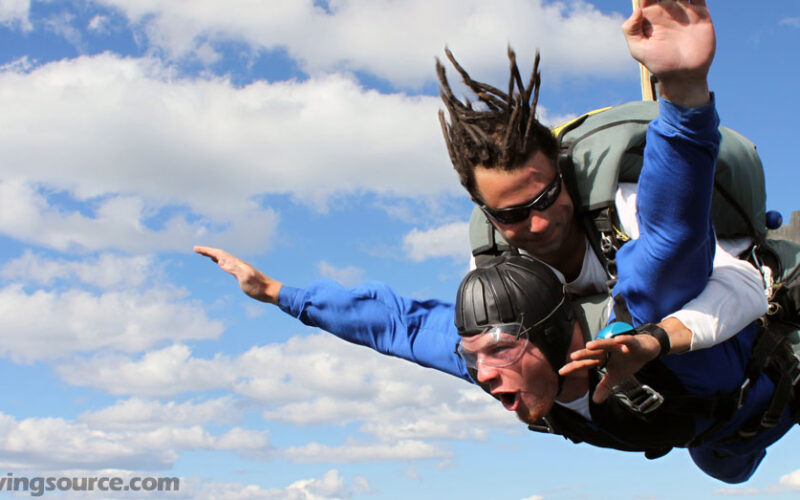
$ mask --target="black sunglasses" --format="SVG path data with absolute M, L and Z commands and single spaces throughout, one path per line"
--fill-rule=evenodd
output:
M 502 224 L 513 224 L 525 220 L 529 217 L 531 210 L 543 211 L 549 208 L 557 199 L 560 195 L 561 191 L 562 177 L 560 171 L 553 181 L 540 193 L 531 201 L 515 206 L 499 209 L 492 209 L 487 207 L 483 204 L 479 204 L 480 207 L 489 217 Z

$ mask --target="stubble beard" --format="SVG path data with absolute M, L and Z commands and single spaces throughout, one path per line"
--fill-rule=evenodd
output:
M 548 396 L 537 395 L 529 392 L 524 393 L 520 392 L 518 396 L 520 400 L 516 413 L 518 418 L 523 422 L 529 425 L 535 423 L 549 413 L 556 399 L 556 395 Z

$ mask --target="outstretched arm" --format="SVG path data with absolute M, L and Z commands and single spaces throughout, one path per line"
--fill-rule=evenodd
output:
M 281 310 L 308 325 L 320 328 L 348 342 L 366 346 L 383 354 L 395 356 L 473 382 L 462 360 L 454 351 L 459 338 L 455 328 L 453 304 L 434 300 L 420 300 L 399 296 L 389 286 L 379 283 L 364 283 L 352 289 L 346 289 L 329 280 L 319 281 L 304 289 L 287 286 L 267 276 L 246 262 L 221 249 L 197 246 L 195 251 L 214 260 L 220 268 L 236 277 L 244 293 L 257 300 L 278 305 Z

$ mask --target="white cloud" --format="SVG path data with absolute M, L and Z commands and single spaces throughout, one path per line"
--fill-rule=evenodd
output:
M 308 2 L 285 2 L 280 4 L 236 6 L 211 0 L 196 1 L 192 10 L 171 2 L 143 2 L 139 0 L 103 0 L 105 4 L 118 8 L 147 34 L 149 43 L 162 49 L 172 57 L 183 57 L 191 54 L 208 41 L 233 40 L 249 44 L 256 50 L 284 49 L 311 75 L 345 68 L 366 71 L 400 85 L 416 86 L 433 78 L 432 56 L 442 54 L 442 49 L 447 43 L 459 54 L 469 54 L 470 62 L 467 67 L 480 74 L 506 67 L 502 60 L 508 42 L 523 52 L 538 46 L 544 53 L 548 74 L 568 73 L 613 75 L 630 63 L 620 30 L 622 15 L 605 15 L 587 2 L 557 2 L 546 5 L 540 0 L 505 0 L 489 3 L 478 0 L 447 0 L 432 2 L 425 0 L 343 0 L 330 3 L 330 13 Z
M 162 403 L 157 401 L 138 398 L 133 398 L 122 400 L 111 406 L 94 411 L 89 411 L 82 413 L 77 420 L 84 423 L 95 429 L 117 431 L 122 430 L 147 430 L 167 425 L 172 426 L 202 425 L 211 422 L 227 424 L 233 424 L 241 418 L 242 412 L 233 397 L 228 396 L 201 402 L 190 402 L 179 403 L 172 401 Z
M 256 485 L 245 485 L 238 483 L 199 482 L 190 486 L 188 492 L 193 498 L 215 500 L 333 500 L 349 498 L 354 494 L 370 493 L 369 481 L 362 476 L 353 477 L 349 484 L 335 468 L 316 478 L 296 480 L 284 488 L 276 488 L 264 489 Z
M 64 11 L 60 13 L 53 15 L 43 20 L 43 25 L 46 29 L 63 38 L 80 52 L 84 52 L 85 46 L 81 31 L 74 25 L 75 15 L 68 12 Z
M 455 222 L 424 231 L 415 229 L 406 235 L 403 240 L 404 250 L 411 260 L 419 262 L 430 258 L 445 257 L 450 257 L 456 260 L 465 261 L 469 259 L 469 223 L 463 222 Z
M 117 355 L 97 355 L 84 362 L 73 362 L 59 366 L 57 370 L 62 379 L 73 385 L 90 386 L 102 389 L 112 394 L 129 394 L 161 397 L 192 391 L 210 390 L 228 387 L 234 382 L 234 376 L 229 366 L 229 360 L 223 356 L 218 356 L 212 360 L 190 358 L 190 349 L 183 345 L 174 345 L 169 347 L 147 353 L 138 360 L 133 360 Z
M 715 495 L 730 496 L 751 496 L 758 495 L 764 493 L 760 490 L 756 488 L 748 487 L 743 487 L 739 488 L 722 488 L 714 491 Z
M 784 18 L 780 20 L 780 24 L 782 25 L 796 27 L 800 28 L 800 17 L 787 17 L 789 18 Z
M 222 333 L 222 325 L 217 321 L 208 319 L 198 303 L 183 300 L 186 293 L 176 289 L 154 288 L 141 291 L 131 290 L 107 292 L 99 295 L 81 290 L 54 291 L 40 290 L 28 293 L 19 283 L 0 288 L 0 355 L 24 362 L 65 357 L 74 352 L 101 350 L 112 350 L 128 352 L 139 352 L 167 339 L 214 339 Z
M 323 277 L 334 280 L 345 286 L 353 286 L 363 281 L 365 272 L 364 269 L 353 266 L 349 266 L 342 268 L 338 268 L 325 261 L 320 261 L 318 264 L 318 268 L 319 274 Z
M 151 256 L 135 256 L 129 257 L 105 253 L 101 254 L 95 259 L 80 261 L 61 259 L 49 259 L 35 254 L 27 249 L 20 257 L 7 261 L 0 269 L 0 277 L 7 279 L 48 286 L 55 281 L 76 281 L 104 289 L 136 288 L 140 286 L 159 272 L 155 259 Z
M 457 192 L 436 119 L 438 98 L 381 93 L 361 88 L 350 76 L 325 75 L 302 82 L 256 83 L 239 89 L 223 78 L 175 79 L 175 70 L 152 59 L 125 59 L 108 53 L 49 63 L 29 70 L 19 64 L 5 66 L 0 74 L 0 161 L 3 166 L 0 231 L 18 240 L 59 249 L 122 249 L 135 252 L 186 249 L 199 240 L 211 244 L 224 239 L 226 246 L 242 253 L 263 250 L 271 239 L 278 217 L 254 201 L 264 195 L 290 193 L 297 199 L 321 206 L 334 193 L 372 192 L 395 196 L 415 196 Z
M 151 59 L 125 59 L 109 54 L 48 63 L 29 72 L 6 71 L 0 74 L 0 103 L 5 111 L 0 118 L 0 153 L 6 178 L 19 177 L 73 194 L 79 201 L 116 193 L 125 200 L 132 195 L 154 205 L 188 205 L 194 213 L 221 216 L 252 209 L 250 199 L 255 194 L 288 192 L 296 195 L 325 194 L 363 190 L 403 195 L 430 194 L 454 187 L 436 116 L 439 98 L 384 94 L 362 88 L 351 78 L 341 75 L 328 75 L 301 82 L 257 83 L 238 89 L 225 79 L 175 79 L 174 70 Z M 24 132 L 35 127 L 35 136 Z
M 279 454 L 283 457 L 296 462 L 311 463 L 342 463 L 365 462 L 388 460 L 409 460 L 447 458 L 451 456 L 449 452 L 427 443 L 420 441 L 405 440 L 390 444 L 359 444 L 351 443 L 341 446 L 328 446 L 317 443 L 312 443 L 299 447 L 291 447 L 280 451 Z
M 148 353 L 137 361 L 118 356 L 99 356 L 84 362 L 62 365 L 56 371 L 69 384 L 99 388 L 110 393 L 165 397 L 189 391 L 226 390 L 262 406 L 264 420 L 295 425 L 338 425 L 359 422 L 363 432 L 373 435 L 382 443 L 426 439 L 484 440 L 489 429 L 516 429 L 519 425 L 515 417 L 477 387 L 404 361 L 380 355 L 363 348 L 343 342 L 327 334 L 295 337 L 285 343 L 254 347 L 238 357 L 217 356 L 212 359 L 193 358 L 188 347 L 178 345 Z M 157 423 L 166 409 L 133 399 L 134 414 L 153 415 Z M 204 414 L 212 416 L 217 405 L 210 403 Z M 117 416 L 123 409 L 115 407 L 109 413 Z M 129 425 L 119 417 L 114 425 Z M 138 425 L 140 418 L 134 416 L 130 425 Z M 176 413 L 189 412 L 191 407 L 186 406 Z
M 109 33 L 110 29 L 110 20 L 108 16 L 97 14 L 88 22 L 87 26 L 87 30 L 99 34 L 105 34 Z
M 800 491 L 800 469 L 799 469 L 792 472 L 781 477 L 779 483 L 781 486 L 786 488 L 792 491 Z
M 30 0 L 3 0 L 0 4 L 0 24 L 11 26 L 18 26 L 24 31 L 29 31 L 33 28 L 29 20 Z
M 196 449 L 265 452 L 269 447 L 267 436 L 264 432 L 235 428 L 219 435 L 212 435 L 199 426 L 181 427 L 164 426 L 141 432 L 133 431 L 112 432 L 95 429 L 85 423 L 70 421 L 60 418 L 29 418 L 17 420 L 0 412 L 0 466 L 9 469 L 33 468 L 39 470 L 66 468 L 104 468 L 149 469 L 171 467 L 178 458 L 177 450 Z
M 249 207 L 234 215 L 230 226 L 218 232 L 211 228 L 208 220 L 189 222 L 185 216 L 175 215 L 163 223 L 163 228 L 155 230 L 146 227 L 144 222 L 147 212 L 157 207 L 146 207 L 144 198 L 132 196 L 113 196 L 98 204 L 94 216 L 87 216 L 76 209 L 69 211 L 50 205 L 47 196 L 39 191 L 32 184 L 17 180 L 0 181 L 0 231 L 18 240 L 64 251 L 73 250 L 95 250 L 114 249 L 129 252 L 176 251 L 188 251 L 201 239 L 205 244 L 216 245 L 225 242 L 229 248 L 235 248 L 243 252 L 267 249 L 277 226 L 277 214 L 273 211 Z

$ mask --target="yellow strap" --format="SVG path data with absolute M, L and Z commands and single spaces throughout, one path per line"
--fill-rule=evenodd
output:
M 550 130 L 556 138 L 558 137 L 561 132 L 564 128 L 585 116 L 589 116 L 612 108 L 609 106 L 590 111 L 586 113 L 555 127 Z

